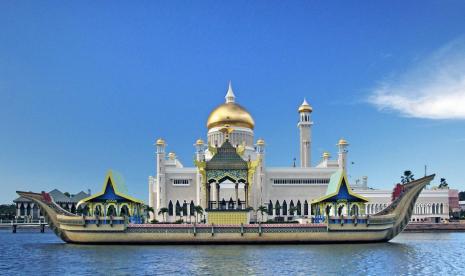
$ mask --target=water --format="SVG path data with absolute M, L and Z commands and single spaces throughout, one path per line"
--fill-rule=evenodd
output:
M 148 275 L 172 274 L 181 275 L 189 274 L 234 275 L 370 275 L 465 275 L 465 264 L 462 255 L 465 250 L 465 233 L 403 233 L 389 243 L 373 244 L 335 245 L 286 245 L 188 246 L 106 246 L 65 244 L 50 232 L 42 234 L 37 230 L 20 230 L 16 235 L 4 230 L 0 230 L 0 274 L 5 275 Z

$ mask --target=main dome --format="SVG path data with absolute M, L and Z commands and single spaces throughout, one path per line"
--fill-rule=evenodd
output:
M 216 107 L 210 114 L 207 121 L 207 128 L 210 129 L 216 127 L 227 125 L 240 127 L 244 127 L 254 129 L 254 121 L 252 117 L 248 111 L 240 105 L 233 102 L 227 102 Z
M 227 93 L 225 97 L 226 101 L 225 103 L 220 105 L 213 110 L 210 114 L 207 121 L 207 128 L 210 129 L 216 127 L 227 125 L 231 126 L 242 127 L 253 129 L 255 124 L 253 119 L 249 112 L 243 107 L 235 102 L 235 96 L 230 81 Z

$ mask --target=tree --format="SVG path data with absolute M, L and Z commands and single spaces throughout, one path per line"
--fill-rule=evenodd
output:
M 1 205 L 0 206 L 0 219 L 12 219 L 15 217 L 16 213 L 16 205 L 14 204 L 9 205 L 5 204 Z
M 440 181 L 440 183 L 439 188 L 442 189 L 448 189 L 449 187 L 448 188 L 448 183 L 447 183 L 445 178 L 441 178 Z
M 196 224 L 198 220 L 198 215 L 200 215 L 200 217 L 203 213 L 203 208 L 199 205 L 198 205 L 194 207 L 194 211 L 196 215 L 195 214 Z
M 291 206 L 289 209 L 290 214 L 294 215 L 294 213 L 296 213 L 298 209 L 296 206 Z
M 154 209 L 152 207 L 145 205 L 144 206 L 145 211 L 148 217 L 149 215 L 150 217 L 150 213 L 154 214 Z
M 267 207 L 263 205 L 262 205 L 258 207 L 256 211 L 257 213 L 260 212 L 261 216 L 261 222 L 263 222 L 263 217 L 265 212 L 267 212 Z
M 410 170 L 406 170 L 406 172 L 405 170 L 402 177 L 401 175 L 401 183 L 404 184 L 405 184 L 414 180 L 414 176 L 412 172 Z
M 282 209 L 280 205 L 278 204 L 276 204 L 274 208 L 275 209 L 275 213 L 279 215 L 277 216 L 280 217 L 280 210 Z
M 164 207 L 160 208 L 160 209 L 158 213 L 158 215 L 162 215 L 163 217 L 163 221 L 166 222 L 165 215 L 168 211 L 168 208 Z

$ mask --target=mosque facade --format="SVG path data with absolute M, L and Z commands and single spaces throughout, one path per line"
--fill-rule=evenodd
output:
M 337 173 L 346 172 L 349 143 L 344 139 L 340 139 L 337 144 L 338 152 L 336 159 L 331 159 L 330 154 L 325 152 L 316 166 L 312 166 L 312 107 L 305 99 L 297 109 L 300 152 L 299 165 L 290 167 L 266 167 L 266 142 L 262 139 L 255 139 L 254 131 L 255 123 L 250 113 L 237 102 L 230 83 L 224 103 L 216 107 L 210 114 L 207 121 L 207 140 L 198 139 L 194 144 L 195 152 L 194 166 L 186 167 L 173 152 L 167 153 L 167 143 L 161 138 L 156 141 L 156 170 L 153 176 L 149 176 L 149 204 L 154 210 L 152 218 L 169 221 L 183 220 L 193 221 L 196 206 L 201 206 L 208 214 L 221 211 L 236 215 L 241 212 L 247 212 L 248 219 L 255 221 L 260 214 L 249 210 L 257 210 L 262 206 L 266 207 L 265 216 L 269 219 L 280 221 L 294 220 L 296 216 L 304 220 L 311 218 L 313 201 L 325 195 L 332 176 Z M 359 192 L 370 201 L 359 211 L 366 215 L 381 210 L 390 203 L 391 194 L 384 191 L 378 193 L 366 188 L 366 182 L 364 188 L 358 188 Z M 443 203 L 441 218 L 448 217 L 447 199 L 442 198 L 431 200 Z M 420 195 L 419 204 L 428 206 L 428 202 L 423 203 Z

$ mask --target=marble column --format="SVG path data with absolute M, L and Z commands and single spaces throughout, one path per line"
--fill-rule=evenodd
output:
M 237 210 L 239 205 L 238 202 L 238 184 L 236 181 L 235 186 L 235 206 Z
M 216 199 L 217 209 L 220 209 L 220 184 L 218 183 L 216 183 Z
M 244 183 L 245 199 L 245 208 L 246 208 L 250 207 L 248 206 L 249 202 L 248 197 L 248 183 Z

